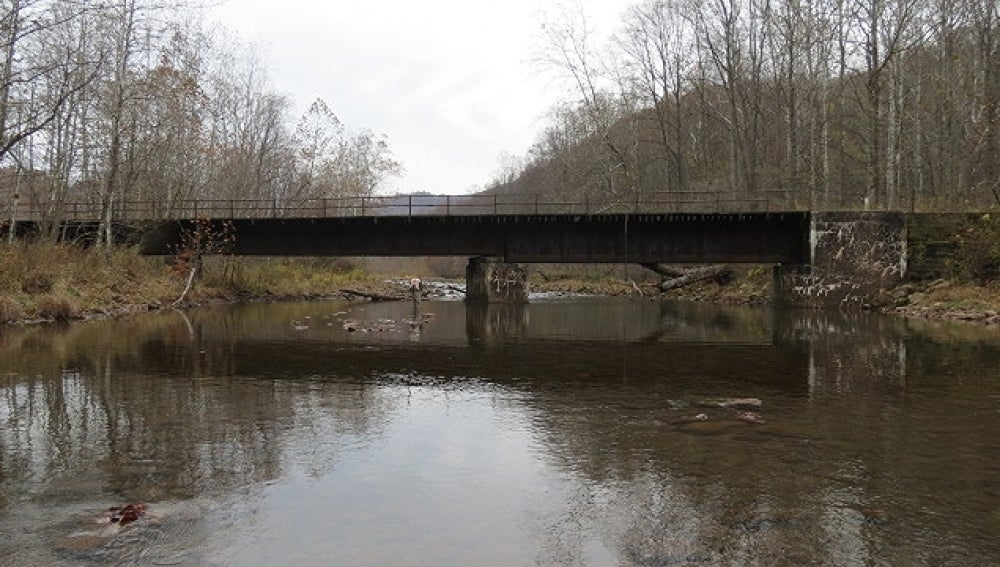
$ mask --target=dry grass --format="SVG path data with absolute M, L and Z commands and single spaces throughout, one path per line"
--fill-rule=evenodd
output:
M 733 280 L 723 285 L 710 280 L 703 281 L 671 292 L 666 296 L 692 300 L 722 303 L 755 304 L 767 303 L 772 299 L 773 267 L 769 265 L 733 265 L 732 270 Z
M 187 275 L 165 265 L 163 258 L 142 257 L 134 249 L 120 248 L 109 251 L 98 249 L 83 249 L 70 245 L 51 243 L 22 243 L 0 244 L 0 324 L 23 320 L 70 320 L 93 314 L 121 312 L 137 306 L 166 305 L 175 301 L 184 289 Z M 281 297 L 333 295 L 345 288 L 370 285 L 375 279 L 350 263 L 329 259 L 252 259 L 210 258 L 205 260 L 203 275 L 186 299 L 193 301 L 242 297 Z
M 534 278 L 529 278 L 529 285 L 532 292 L 548 292 L 571 293 L 616 296 L 632 295 L 637 293 L 635 287 L 627 282 L 609 279 L 605 280 L 570 278 L 561 278 L 545 281 Z M 647 286 L 642 293 L 655 293 L 652 289 Z
M 12 298 L 4 295 L 0 295 L 0 324 L 8 323 L 20 320 L 23 316 L 23 314 L 20 303 L 16 301 Z
M 959 283 L 947 280 L 941 280 L 931 284 L 921 293 L 909 295 L 910 306 L 950 310 L 1000 311 L 1000 281 L 994 281 L 981 285 L 966 283 Z
M 160 259 L 140 257 L 133 249 L 117 249 L 107 252 L 100 250 L 84 250 L 71 245 L 46 242 L 38 243 L 24 243 L 0 244 L 0 323 L 26 319 L 68 320 L 81 317 L 88 313 L 107 312 L 130 305 L 157 303 L 176 293 L 177 283 L 165 273 Z
M 70 297 L 63 295 L 46 294 L 39 297 L 35 300 L 35 309 L 38 318 L 59 321 L 67 321 L 78 318 L 82 315 L 82 311 L 77 303 Z
M 242 296 L 263 297 L 328 296 L 336 294 L 342 289 L 373 282 L 374 278 L 348 262 L 325 259 L 251 259 L 216 258 L 207 261 L 197 296 Z

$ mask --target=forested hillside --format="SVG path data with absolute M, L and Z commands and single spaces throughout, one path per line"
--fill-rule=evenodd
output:
M 820 208 L 928 210 L 1000 207 L 1000 2 L 992 0 L 641 0 L 627 11 L 615 36 L 599 46 L 582 12 L 567 10 L 545 23 L 538 60 L 548 76 L 564 79 L 574 92 L 572 100 L 552 110 L 548 125 L 524 158 L 506 158 L 490 191 L 509 193 L 547 192 L 559 198 L 624 203 L 649 193 L 719 191 L 735 197 L 783 190 L 793 200 Z
M 199 21 L 199 9 L 193 4 L 158 0 L 6 0 L 0 4 L 0 185 L 0 204 L 5 213 L 16 197 L 22 207 L 41 209 L 47 220 L 62 219 L 67 201 L 87 202 L 100 208 L 106 221 L 119 209 L 155 204 L 157 214 L 167 215 L 178 202 L 193 198 L 262 199 L 280 206 L 309 197 L 363 196 L 372 194 L 385 178 L 401 171 L 384 138 L 370 131 L 345 127 L 322 100 L 315 100 L 299 118 L 291 116 L 292 102 L 271 85 L 265 60 L 255 49 Z

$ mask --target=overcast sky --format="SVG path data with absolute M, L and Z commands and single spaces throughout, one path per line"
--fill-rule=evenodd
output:
M 316 97 L 324 99 L 336 115 L 352 129 L 366 128 L 387 136 L 394 155 L 407 171 L 392 183 L 388 192 L 466 193 L 487 183 L 498 167 L 498 158 L 502 152 L 523 156 L 544 123 L 544 115 L 554 102 L 566 96 L 563 87 L 532 61 L 538 45 L 542 14 L 558 5 L 555 0 L 358 0 L 349 2 L 324 0 L 229 0 L 212 10 L 212 17 L 245 41 L 261 44 L 267 52 L 276 89 L 290 97 L 298 114 Z M 581 0 L 591 24 L 605 33 L 614 30 L 629 0 Z

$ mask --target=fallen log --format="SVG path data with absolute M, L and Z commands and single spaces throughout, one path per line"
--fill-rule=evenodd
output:
M 660 283 L 658 287 L 663 292 L 683 287 L 691 284 L 710 279 L 714 279 L 720 283 L 727 283 L 732 280 L 733 274 L 731 269 L 726 266 L 718 265 L 692 269 L 688 271 L 683 275 Z
M 641 263 L 640 266 L 657 274 L 665 277 L 674 278 L 682 277 L 687 274 L 687 270 L 686 270 L 665 264 L 647 263 Z

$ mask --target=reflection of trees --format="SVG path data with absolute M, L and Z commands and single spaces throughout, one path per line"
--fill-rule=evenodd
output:
M 237 335 L 192 338 L 180 318 L 151 317 L 136 321 L 99 322 L 61 328 L 39 327 L 6 335 L 0 350 L 1 372 L 8 373 L 0 384 L 0 477 L 5 485 L 48 486 L 50 491 L 85 489 L 99 493 L 110 492 L 148 501 L 188 497 L 207 492 L 278 478 L 289 451 L 297 455 L 296 462 L 309 469 L 333 466 L 331 445 L 353 436 L 367 436 L 377 432 L 390 408 L 375 390 L 340 381 L 334 376 L 314 376 L 310 379 L 264 380 L 234 378 L 230 340 Z M 20 492 L 3 489 L 0 494 Z M 312 451 L 319 444 L 325 451 Z
M 941 345 L 899 334 L 899 321 L 852 316 L 802 314 L 782 322 L 775 335 L 786 339 L 780 351 L 798 350 L 798 363 L 757 349 L 688 347 L 686 354 L 664 346 L 657 350 L 664 358 L 715 356 L 717 362 L 659 364 L 635 344 L 622 349 L 626 377 L 616 387 L 627 402 L 609 401 L 601 395 L 594 376 L 611 370 L 599 365 L 580 375 L 567 363 L 568 377 L 534 384 L 528 399 L 555 465 L 581 477 L 577 495 L 562 514 L 548 519 L 542 562 L 581 555 L 571 517 L 586 517 L 621 564 L 807 564 L 823 556 L 836 564 L 911 561 L 913 529 L 950 535 L 969 547 L 969 558 L 991 557 L 996 551 L 988 536 L 990 525 L 958 531 L 948 523 L 958 505 L 977 518 L 990 517 L 990 500 L 974 489 L 994 482 L 988 461 L 999 448 L 994 432 L 1000 423 L 995 411 L 956 415 L 955 409 L 967 406 L 995 384 L 1000 349 L 988 341 Z M 703 410 L 682 406 L 692 399 L 737 395 L 757 396 L 765 400 L 765 426 L 734 424 L 700 431 L 681 428 L 674 420 Z M 750 361 L 763 355 L 769 360 L 755 367 Z M 933 554 L 919 562 L 935 562 Z

